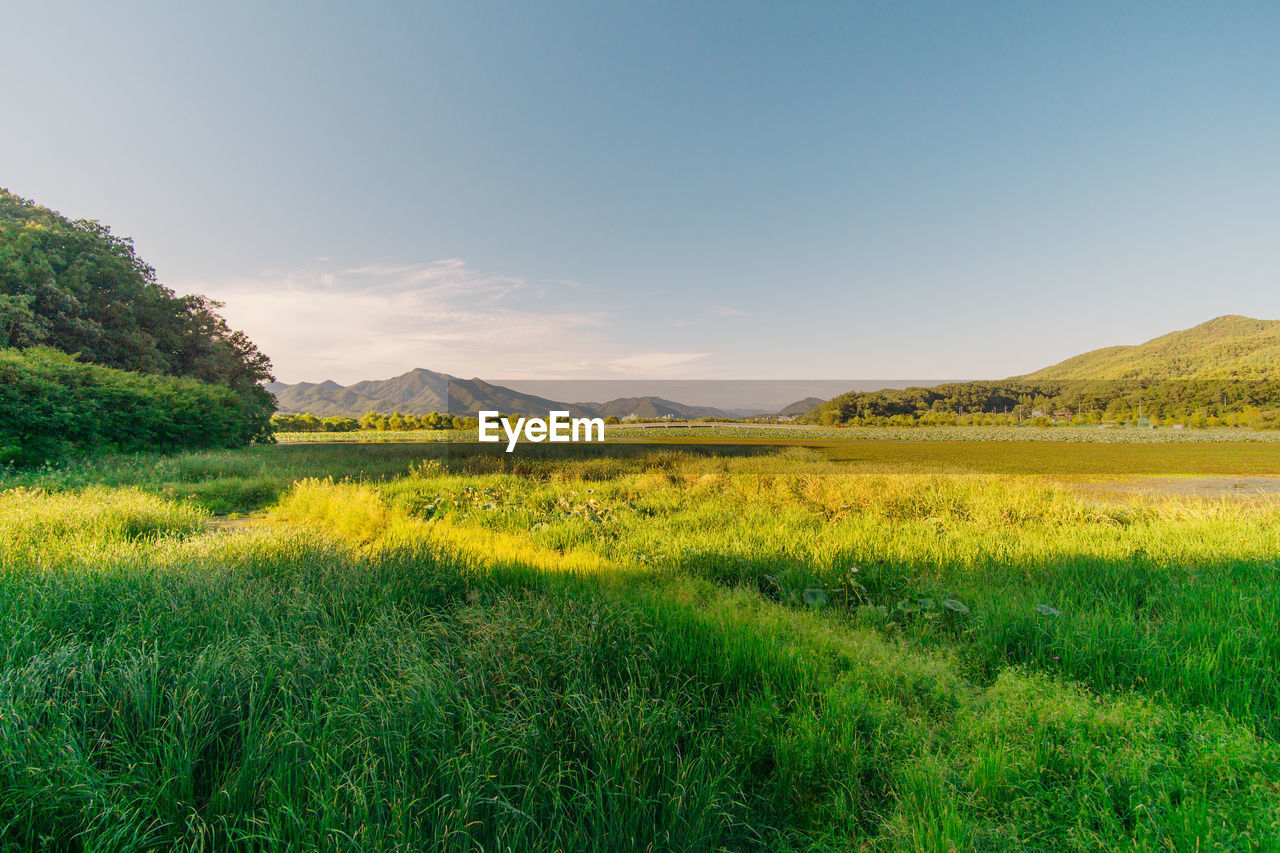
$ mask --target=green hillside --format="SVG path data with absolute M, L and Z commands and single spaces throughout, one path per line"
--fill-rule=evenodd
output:
M 1035 381 L 1143 380 L 1150 381 L 1201 379 L 1280 379 L 1280 321 L 1261 320 L 1229 314 L 1188 329 L 1174 332 L 1139 345 L 1107 347 L 1082 354 L 1016 379 Z
M 1280 421 L 1280 321 L 1258 320 L 1240 316 L 1223 316 L 1187 330 L 1171 333 L 1140 345 L 1110 347 L 1089 352 L 1030 374 L 997 381 L 981 381 L 866 392 L 852 391 L 829 401 L 801 418 L 811 423 L 876 425 L 1019 424 L 1027 422 L 1100 424 L 1151 422 L 1192 426 L 1272 426 Z

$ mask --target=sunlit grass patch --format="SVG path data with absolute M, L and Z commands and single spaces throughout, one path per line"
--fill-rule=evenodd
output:
M 73 493 L 48 492 L 37 489 L 13 489 L 0 492 L 0 549 L 52 548 L 67 540 L 84 543 L 130 540 L 173 533 L 188 533 L 202 528 L 206 513 L 191 504 L 165 499 L 137 489 L 112 489 L 97 487 Z

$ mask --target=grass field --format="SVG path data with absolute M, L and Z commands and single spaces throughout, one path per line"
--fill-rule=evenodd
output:
M 756 442 L 523 446 L 517 454 L 445 442 L 279 446 L 232 452 L 100 460 L 0 479 L 0 843 L 5 849 L 632 850 L 1280 850 L 1280 495 L 1215 499 L 1108 490 L 1155 476 L 1280 475 L 1280 450 L 1257 441 L 1150 444 L 844 441 L 808 447 Z

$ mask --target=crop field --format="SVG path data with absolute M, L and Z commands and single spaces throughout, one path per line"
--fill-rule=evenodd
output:
M 1280 850 L 1280 496 L 1263 487 L 1280 476 L 1280 444 L 1249 440 L 1122 443 L 966 441 L 644 441 L 516 449 L 435 441 L 307 444 L 169 456 L 113 457 L 0 477 L 0 850 L 463 850 L 1267 851 Z M 1222 498 L 1166 485 L 1246 478 L 1257 489 Z

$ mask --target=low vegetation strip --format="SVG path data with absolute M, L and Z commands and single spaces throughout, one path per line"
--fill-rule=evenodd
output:
M 866 441 L 938 443 L 968 441 L 1010 443 L 1034 442 L 1108 444 L 1269 443 L 1280 442 L 1280 430 L 1202 429 L 1102 429 L 1083 427 L 1020 428 L 1014 427 L 837 427 L 718 424 L 682 424 L 631 426 L 623 424 L 606 427 L 606 439 L 613 441 L 681 442 L 703 444 L 713 441 L 753 440 L 778 443 L 796 443 Z M 341 432 L 277 432 L 274 437 L 281 444 L 378 443 L 397 442 L 450 441 L 462 444 L 477 442 L 477 431 L 471 430 L 368 430 Z
M 234 447 L 271 439 L 266 410 L 234 389 L 189 378 L 147 375 L 83 363 L 54 349 L 0 350 L 0 462 L 28 466 L 94 452 L 164 451 Z
M 614 457 L 523 459 L 517 471 L 498 454 L 407 458 L 403 445 L 203 453 L 51 473 L 0 495 L 0 839 L 11 849 L 181 849 L 860 850 L 1272 850 L 1280 839 L 1280 603 L 1272 594 L 1280 500 L 1261 496 L 1234 502 L 1132 495 L 1097 498 L 1036 476 L 863 473 L 803 448 L 737 454 L 640 447 Z M 264 465 L 291 484 L 258 500 L 260 523 L 229 533 L 204 532 L 211 492 L 180 490 L 214 472 L 232 501 L 254 494 Z M 322 450 L 361 479 L 324 480 Z

